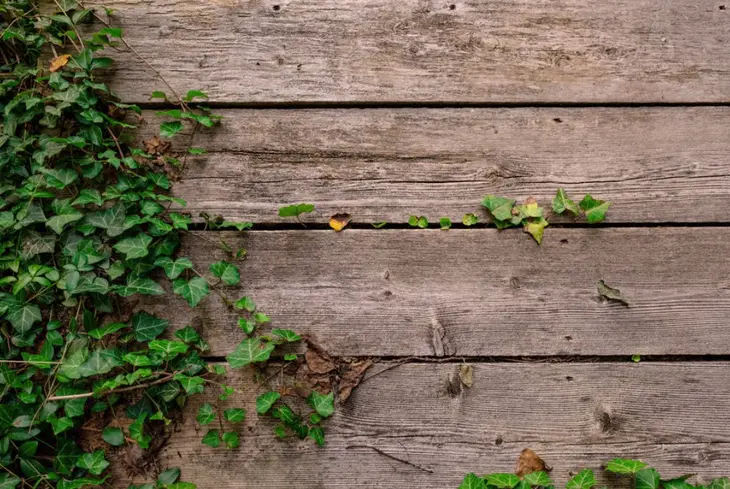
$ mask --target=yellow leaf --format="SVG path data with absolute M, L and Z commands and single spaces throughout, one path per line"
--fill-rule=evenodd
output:
M 470 365 L 461 365 L 459 371 L 459 377 L 463 385 L 467 388 L 471 388 L 473 384 L 473 367 Z
M 531 234 L 537 243 L 541 245 L 544 229 L 548 225 L 548 221 L 541 217 L 536 219 L 529 219 L 524 222 L 524 232 Z
M 329 224 L 331 228 L 338 232 L 342 231 L 349 223 L 351 219 L 351 215 L 346 213 L 341 213 L 333 215 L 330 219 Z
M 50 68 L 51 73 L 57 71 L 67 64 L 72 55 L 68 54 L 64 54 L 57 57 L 51 61 Z

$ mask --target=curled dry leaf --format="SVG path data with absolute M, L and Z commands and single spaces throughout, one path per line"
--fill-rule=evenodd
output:
M 346 364 L 345 368 L 339 383 L 338 394 L 339 403 L 344 403 L 349 398 L 353 391 L 359 384 L 362 380 L 364 373 L 375 363 L 370 359 L 358 361 L 352 363 Z
M 470 365 L 461 365 L 459 371 L 459 377 L 463 385 L 467 388 L 471 388 L 473 384 L 473 367 Z
M 350 214 L 346 213 L 339 213 L 330 217 L 329 224 L 331 228 L 338 232 L 342 231 L 349 223 L 352 218 Z
M 308 342 L 308 349 L 305 355 L 306 365 L 310 371 L 316 374 L 326 374 L 335 370 L 336 364 L 329 354 L 320 347 L 311 342 Z
M 55 72 L 64 67 L 69 61 L 72 55 L 67 54 L 62 54 L 52 60 L 50 64 L 50 72 Z
M 154 137 L 148 140 L 143 141 L 144 146 L 147 153 L 154 155 L 161 155 L 167 152 L 171 145 L 171 143 L 166 141 L 162 141 L 156 134 Z
M 547 466 L 543 460 L 530 448 L 525 448 L 521 453 L 518 460 L 515 472 L 517 476 L 522 477 L 531 473 L 541 471 L 548 472 L 552 470 L 551 468 Z
M 604 280 L 599 280 L 597 284 L 597 290 L 601 297 L 607 300 L 617 302 L 622 304 L 627 307 L 629 307 L 629 303 L 622 295 L 619 289 L 613 288 L 605 284 Z

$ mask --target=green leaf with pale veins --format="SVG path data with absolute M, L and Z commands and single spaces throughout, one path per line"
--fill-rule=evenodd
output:
M 73 201 L 72 205 L 76 206 L 79 205 L 95 204 L 95 205 L 99 206 L 103 205 L 104 201 L 101 195 L 98 190 L 92 189 L 84 189 L 80 191 L 80 192 L 78 197 Z
M 161 295 L 165 293 L 164 289 L 156 282 L 150 278 L 134 276 L 133 277 L 129 277 L 127 283 L 121 286 L 117 286 L 113 288 L 120 296 L 127 297 L 135 294 L 148 295 Z
M 444 217 L 439 220 L 441 229 L 450 229 L 452 225 L 452 221 L 448 217 Z
M 165 320 L 149 314 L 143 311 L 135 314 L 132 319 L 132 328 L 136 342 L 148 342 L 156 338 L 165 331 L 169 324 L 169 322 Z
M 482 205 L 487 208 L 494 218 L 499 221 L 509 221 L 512 217 L 512 209 L 515 203 L 515 200 L 492 195 L 488 195 L 482 200 Z
M 647 466 L 647 464 L 643 462 L 637 460 L 616 458 L 608 463 L 605 468 L 606 471 L 619 474 L 635 474 L 640 470 Z
M 722 478 L 717 478 L 711 481 L 709 485 L 708 484 L 708 489 L 730 489 L 730 478 L 726 477 L 720 477 Z
M 458 489 L 486 489 L 486 484 L 484 478 L 480 477 L 473 473 L 468 473 L 465 477 Z
M 249 312 L 254 312 L 256 308 L 256 304 L 253 301 L 250 296 L 245 296 L 239 300 L 235 304 L 235 308 L 245 310 Z
M 213 448 L 217 448 L 221 443 L 220 434 L 219 430 L 215 429 L 211 430 L 210 429 L 202 439 L 202 443 Z
M 333 392 L 323 395 L 313 390 L 307 400 L 307 402 L 321 417 L 326 418 L 330 416 L 334 413 L 334 394 Z
M 525 220 L 523 230 L 532 236 L 538 244 L 541 244 L 544 232 L 544 230 L 549 224 L 547 220 L 541 217 L 539 218 L 529 218 Z
M 231 367 L 236 368 L 244 367 L 253 363 L 259 363 L 268 360 L 275 347 L 273 343 L 267 342 L 263 342 L 258 338 L 248 338 L 240 343 L 233 352 L 226 357 Z
M 192 307 L 196 307 L 199 303 L 209 292 L 209 286 L 206 280 L 201 277 L 194 277 L 188 281 L 181 279 L 174 280 L 173 289 L 175 293 L 182 296 L 188 303 Z
M 271 391 L 263 394 L 257 397 L 256 402 L 256 409 L 258 414 L 266 414 L 281 397 L 281 394 L 275 391 Z
M 3 473 L 5 474 L 0 474 L 0 489 L 16 489 L 19 484 L 21 483 L 21 479 L 17 477 L 11 475 L 7 473 Z
M 550 478 L 546 472 L 542 471 L 537 471 L 525 475 L 523 479 L 529 486 L 545 487 L 552 486 L 554 483 Z
M 593 224 L 602 222 L 605 218 L 605 215 L 611 203 L 611 202 L 594 199 L 590 194 L 586 194 L 579 204 L 580 208 L 585 212 L 587 222 Z
M 200 425 L 207 425 L 215 420 L 215 410 L 211 404 L 206 403 L 201 405 L 199 409 L 197 414 L 196 419 Z
M 242 422 L 245 418 L 246 411 L 241 408 L 232 408 L 224 411 L 224 416 L 225 420 L 231 423 L 237 423 Z
M 109 466 L 109 462 L 106 461 L 104 451 L 98 450 L 92 453 L 86 453 L 80 457 L 76 464 L 79 468 L 87 470 L 92 474 L 99 475 Z
M 229 286 L 237 285 L 240 281 L 240 274 L 237 267 L 225 261 L 220 261 L 210 265 L 209 269 L 214 276 L 221 279 L 223 283 Z
M 651 468 L 644 468 L 635 473 L 635 481 L 634 489 L 659 489 L 660 483 L 660 475 L 655 469 Z
M 238 447 L 240 443 L 240 438 L 238 433 L 232 432 L 226 432 L 222 434 L 222 439 L 228 449 L 234 449 Z
M 41 312 L 39 307 L 34 304 L 15 303 L 8 308 L 6 319 L 10 322 L 14 329 L 16 331 L 20 334 L 24 334 L 28 332 L 36 322 L 41 320 Z
M 155 261 L 154 265 L 161 267 L 165 272 L 168 278 L 172 280 L 177 279 L 184 270 L 193 268 L 193 264 L 192 261 L 184 257 L 174 260 L 169 257 L 161 257 Z
M 126 215 L 124 205 L 120 203 L 106 210 L 87 215 L 85 221 L 87 223 L 95 227 L 106 230 L 107 235 L 111 237 L 117 236 L 123 233 L 125 229 L 124 224 L 125 226 Z
M 592 489 L 592 487 L 596 485 L 596 481 L 594 473 L 591 469 L 584 469 L 568 481 L 566 485 L 566 489 Z
M 158 351 L 165 355 L 168 359 L 187 352 L 188 347 L 184 342 L 157 339 L 156 340 L 150 341 L 148 345 L 149 349 L 153 351 Z
M 198 342 L 201 338 L 197 331 L 190 326 L 187 326 L 183 328 L 175 331 L 175 336 L 185 343 L 193 343 Z
M 127 260 L 144 257 L 148 255 L 149 251 L 149 246 L 152 242 L 152 238 L 144 233 L 141 233 L 136 236 L 123 239 L 116 243 L 113 248 L 122 253 L 125 254 Z
M 486 483 L 499 489 L 512 489 L 520 483 L 520 478 L 514 474 L 502 473 L 498 473 L 494 474 L 490 474 L 485 476 Z
M 170 121 L 168 122 L 163 122 L 160 126 L 160 134 L 164 137 L 171 138 L 184 129 L 183 123 L 179 121 Z
M 178 380 L 188 395 L 202 393 L 205 381 L 202 377 L 196 376 L 188 376 L 184 374 L 178 374 L 174 376 L 174 380 Z
M 282 338 L 288 342 L 296 342 L 301 340 L 301 336 L 295 333 L 294 331 L 286 329 L 273 329 L 271 333 Z
M 552 205 L 553 211 L 557 214 L 562 214 L 567 211 L 568 211 L 577 216 L 580 212 L 579 206 L 572 200 L 568 196 L 563 188 L 558 188 L 556 195 L 553 199 Z

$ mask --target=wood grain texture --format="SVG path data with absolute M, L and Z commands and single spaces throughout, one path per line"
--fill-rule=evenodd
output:
M 227 256 L 215 246 L 220 238 L 235 249 L 243 245 L 250 253 L 242 268 L 242 284 L 229 292 L 234 299 L 249 294 L 273 320 L 273 326 L 310 334 L 334 355 L 371 356 L 449 355 L 470 356 L 688 354 L 727 354 L 730 350 L 730 332 L 726 326 L 730 307 L 730 266 L 725 258 L 730 254 L 730 228 L 651 228 L 547 229 L 541 247 L 520 230 L 497 231 L 493 229 L 435 230 L 258 231 L 242 233 L 202 233 L 203 239 L 188 237 L 182 253 L 191 258 L 205 272 L 209 264 Z M 172 319 L 173 327 L 198 326 L 211 344 L 213 355 L 225 355 L 243 338 L 234 314 L 229 312 L 213 294 L 192 311 L 176 296 L 148 297 L 139 307 Z M 595 286 L 600 279 L 621 290 L 632 306 L 601 302 Z
M 637 457 L 657 467 L 665 477 L 695 472 L 703 480 L 726 474 L 730 461 L 730 414 L 723 408 L 730 393 L 730 371 L 726 363 L 474 364 L 474 387 L 450 394 L 445 384 L 456 374 L 459 364 L 405 364 L 367 379 L 327 423 L 327 447 L 319 449 L 310 441 L 276 440 L 273 435 L 274 420 L 256 417 L 251 376 L 247 373 L 231 373 L 228 383 L 241 390 L 222 406 L 247 407 L 249 415 L 243 427 L 240 450 L 212 450 L 199 442 L 206 430 L 197 426 L 194 417 L 199 404 L 218 395 L 211 390 L 209 399 L 197 399 L 188 406 L 185 420 L 162 454 L 162 466 L 183 464 L 183 477 L 200 483 L 214 478 L 219 489 L 296 487 L 300 489 L 417 487 L 439 489 L 457 488 L 465 472 L 513 471 L 521 449 L 531 446 L 553 467 L 552 476 L 561 487 L 571 473 L 587 466 L 596 469 L 614 457 Z M 422 468 L 397 461 L 377 452 L 373 447 Z M 378 364 L 367 374 L 372 375 L 389 364 Z M 609 481 L 601 474 L 601 483 Z
M 604 1 L 564 0 L 545 2 L 506 0 L 487 2 L 468 0 L 218 0 L 202 2 L 158 0 L 94 0 L 89 3 L 115 8 L 114 23 L 124 27 L 129 41 L 181 94 L 192 88 L 206 90 L 216 102 L 358 101 L 489 102 L 727 102 L 730 97 L 729 13 L 713 1 L 689 2 L 682 0 L 616 0 Z M 146 101 L 152 91 L 165 88 L 152 72 L 131 55 L 121 56 L 113 87 L 128 101 Z
M 324 222 L 334 213 L 349 211 L 356 222 L 406 222 L 410 214 L 426 215 L 434 222 L 444 215 L 459 223 L 464 213 L 477 212 L 484 220 L 488 219 L 479 202 L 490 192 L 520 199 L 536 195 L 548 209 L 557 188 L 563 186 L 577 202 L 586 192 L 614 202 L 606 222 L 730 222 L 730 172 L 726 161 L 730 150 L 730 107 L 672 108 L 404 109 L 336 110 L 226 110 L 222 127 L 196 134 L 192 144 L 205 146 L 211 153 L 200 158 L 188 158 L 186 176 L 174 186 L 174 193 L 188 201 L 188 209 L 196 218 L 201 211 L 254 222 L 286 222 L 277 216 L 278 207 L 295 202 L 314 202 L 318 210 L 304 220 Z M 161 121 L 149 112 L 144 135 L 149 138 Z M 189 143 L 189 136 L 174 140 L 179 148 Z M 570 222 L 570 218 L 550 218 L 554 221 Z

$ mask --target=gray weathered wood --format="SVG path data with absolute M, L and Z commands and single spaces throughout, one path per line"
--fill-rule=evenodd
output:
M 497 231 L 493 229 L 411 230 L 281 231 L 258 231 L 242 233 L 202 233 L 186 239 L 183 252 L 205 272 L 209 263 L 227 257 L 216 245 L 219 239 L 248 249 L 249 257 L 242 265 L 242 285 L 229 293 L 234 298 L 249 294 L 273 320 L 272 325 L 314 335 L 333 355 L 443 355 L 470 356 L 685 354 L 726 354 L 730 349 L 730 330 L 726 327 L 730 308 L 730 230 L 726 228 L 664 228 L 546 229 L 542 247 L 520 230 Z M 192 311 L 179 299 L 166 296 L 147 298 L 139 307 L 172 318 L 174 328 L 191 324 L 201 328 L 212 346 L 212 355 L 226 355 L 243 336 L 236 324 L 236 315 L 229 312 L 213 294 Z M 595 284 L 601 279 L 622 291 L 632 306 L 600 302 Z
M 196 133 L 193 144 L 207 147 L 212 154 L 186 160 L 189 171 L 174 187 L 175 194 L 189 201 L 188 209 L 196 218 L 201 211 L 254 222 L 283 222 L 277 215 L 278 207 L 294 202 L 314 202 L 318 212 L 303 219 L 324 222 L 335 212 L 350 212 L 356 222 L 406 222 L 410 214 L 427 215 L 432 222 L 445 215 L 458 223 L 465 212 L 476 212 L 486 220 L 480 201 L 487 192 L 522 198 L 537 196 L 548 208 L 558 186 L 564 187 L 577 201 L 587 192 L 615 203 L 608 214 L 608 222 L 701 222 L 730 220 L 730 174 L 727 169 L 727 156 L 730 152 L 730 107 L 676 108 L 497 109 L 437 109 L 317 110 L 276 111 L 268 110 L 225 110 L 223 125 L 213 131 Z M 160 122 L 148 112 L 147 138 Z M 189 142 L 189 136 L 174 140 L 179 149 Z
M 729 11 L 718 9 L 720 1 L 638 0 L 525 2 L 521 0 L 503 0 L 498 2 L 417 0 L 222 0 L 204 2 L 157 0 L 94 0 L 87 3 L 115 8 L 114 23 L 125 27 L 128 40 L 181 94 L 192 88 L 205 90 L 217 102 L 357 101 L 592 102 L 726 102 L 730 97 Z M 123 57 L 113 78 L 115 89 L 128 101 L 146 101 L 152 91 L 166 88 L 145 65 L 130 54 Z
M 235 372 L 227 382 L 241 390 L 221 407 L 246 407 L 249 414 L 242 429 L 242 444 L 239 450 L 211 449 L 199 443 L 206 430 L 198 428 L 194 418 L 198 405 L 203 401 L 216 402 L 214 391 L 188 405 L 186 419 L 162 454 L 162 466 L 183 466 L 183 477 L 208 487 L 205 481 L 215 480 L 215 487 L 222 489 L 295 487 L 299 489 L 354 488 L 403 488 L 455 489 L 466 472 L 513 471 L 520 451 L 526 447 L 534 448 L 553 469 L 552 476 L 561 488 L 571 472 L 587 466 L 596 469 L 602 483 L 610 480 L 600 474 L 600 465 L 615 457 L 637 457 L 657 467 L 666 478 L 694 472 L 703 480 L 727 474 L 730 463 L 730 413 L 723 408 L 730 394 L 730 371 L 725 363 L 474 364 L 474 387 L 450 394 L 445 385 L 458 369 L 458 364 L 406 364 L 386 371 L 364 382 L 326 425 L 327 445 L 323 449 L 295 440 L 277 441 L 273 435 L 274 420 L 256 417 L 251 375 Z M 387 458 L 370 446 L 422 468 Z M 368 372 L 371 376 L 389 365 L 378 364 Z

